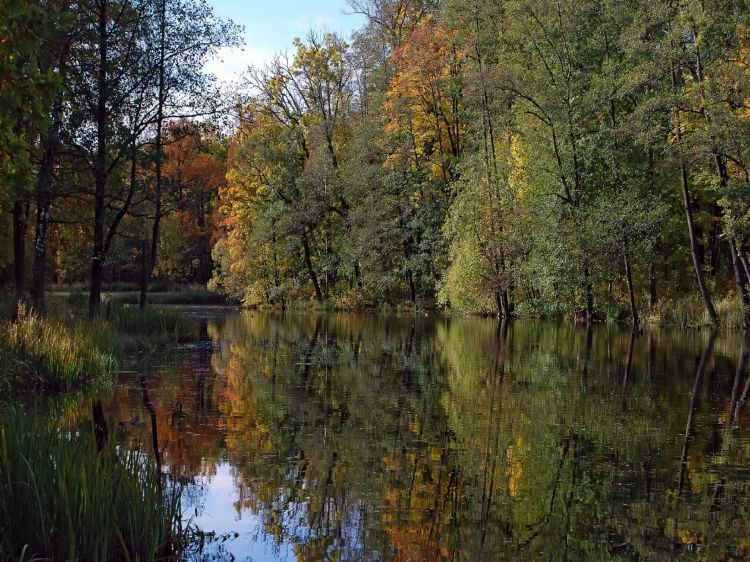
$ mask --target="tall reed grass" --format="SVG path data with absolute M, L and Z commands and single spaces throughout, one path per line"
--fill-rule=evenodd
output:
M 691 295 L 677 299 L 660 301 L 654 311 L 649 314 L 648 320 L 651 324 L 689 328 L 709 327 L 711 323 L 702 299 L 699 295 Z M 734 294 L 713 300 L 721 328 L 742 328 L 742 310 Z
M 141 451 L 116 448 L 112 439 L 99 452 L 92 431 L 62 433 L 43 421 L 44 416 L 36 412 L 26 412 L 19 407 L 7 407 L 0 417 L 0 560 L 136 561 L 178 560 L 188 532 L 182 525 L 179 490 L 171 489 L 165 492 L 159 471 Z
M 0 363 L 3 367 L 0 380 L 13 388 L 22 388 L 68 390 L 94 381 L 107 382 L 111 379 L 114 368 L 114 361 L 111 354 L 101 351 L 93 339 L 82 329 L 69 327 L 60 322 L 41 318 L 33 314 L 20 311 L 18 320 L 8 321 L 0 325 Z
M 195 325 L 180 310 L 154 306 L 149 306 L 143 312 L 136 306 L 131 305 L 118 301 L 113 301 L 107 305 L 105 321 L 113 326 L 118 335 L 134 338 L 142 344 L 147 343 L 151 345 L 162 345 L 187 341 L 193 339 L 196 329 Z

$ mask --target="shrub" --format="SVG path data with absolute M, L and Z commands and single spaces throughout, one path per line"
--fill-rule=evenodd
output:
M 374 308 L 374 304 L 362 291 L 356 290 L 351 290 L 345 292 L 336 299 L 335 304 L 335 310 L 352 311 L 357 311 L 370 310 Z

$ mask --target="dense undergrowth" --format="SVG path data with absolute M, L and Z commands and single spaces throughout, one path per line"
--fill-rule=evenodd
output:
M 92 431 L 60 431 L 40 413 L 11 405 L 3 409 L 0 419 L 0 560 L 152 561 L 177 559 L 185 544 L 188 530 L 182 524 L 179 490 L 165 489 L 162 475 L 146 454 L 136 449 L 117 448 L 112 438 L 98 447 Z

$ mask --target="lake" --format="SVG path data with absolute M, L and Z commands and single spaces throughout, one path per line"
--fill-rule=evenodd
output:
M 745 363 L 747 349 L 739 333 L 649 330 L 635 337 L 619 326 L 516 321 L 506 326 L 492 319 L 338 314 L 275 314 L 198 308 L 189 311 L 200 327 L 200 341 L 158 354 L 138 354 L 125 363 L 117 387 L 99 393 L 103 409 L 123 444 L 137 440 L 158 457 L 170 480 L 183 483 L 183 510 L 204 533 L 195 560 L 378 560 L 413 561 L 466 560 L 723 560 L 750 556 L 750 414 L 745 405 L 750 389 Z M 91 404 L 83 401 L 81 418 L 91 414 Z

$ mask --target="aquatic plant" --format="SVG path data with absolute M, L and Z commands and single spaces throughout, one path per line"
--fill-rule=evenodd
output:
M 92 431 L 60 432 L 39 413 L 13 406 L 5 409 L 0 420 L 0 560 L 31 559 L 96 561 L 149 561 L 177 559 L 184 546 L 187 531 L 182 524 L 179 489 L 164 488 L 163 477 L 145 453 L 137 449 L 117 448 L 112 439 L 98 445 Z

